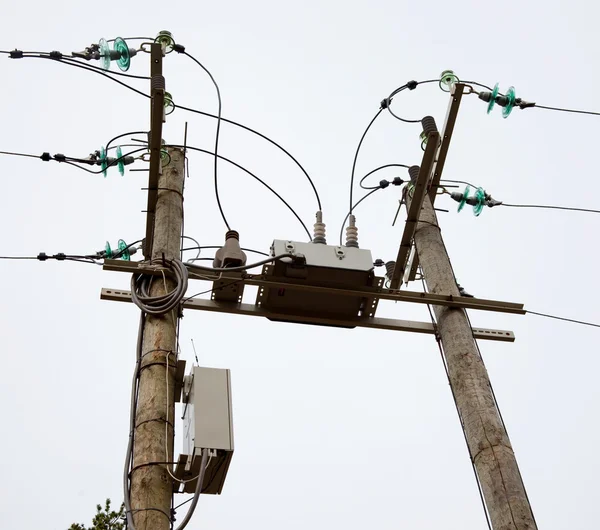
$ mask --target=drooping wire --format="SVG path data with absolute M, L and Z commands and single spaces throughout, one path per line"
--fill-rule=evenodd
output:
M 224 223 L 229 231 L 231 229 L 223 210 L 220 199 L 218 185 L 218 151 L 222 113 L 222 101 L 219 87 L 211 72 L 199 61 L 193 56 L 184 50 L 182 53 L 188 57 L 204 70 L 211 80 L 216 90 L 218 104 L 217 123 L 215 137 L 214 160 L 214 186 L 217 205 Z
M 418 85 L 438 82 L 439 84 L 440 79 L 431 79 L 429 80 L 421 81 L 417 82 L 415 81 L 407 83 L 393 91 L 384 101 L 387 109 L 390 114 L 395 118 L 405 123 L 420 123 L 422 119 L 409 119 L 403 118 L 394 113 L 391 108 L 392 101 L 394 96 L 407 89 L 414 90 Z
M 184 248 L 181 250 L 183 251 L 199 250 L 206 249 L 218 249 L 222 248 L 222 245 L 212 245 L 208 246 L 200 246 Z M 241 250 L 247 252 L 253 253 L 264 256 L 269 257 L 270 254 L 252 249 L 244 248 L 242 246 Z M 197 259 L 200 255 L 200 253 L 197 253 Z M 189 235 L 184 237 L 189 238 Z M 213 259 L 212 257 L 208 259 Z
M 570 211 L 575 211 L 593 213 L 600 213 L 600 210 L 580 208 L 560 206 L 544 205 L 531 205 L 511 204 L 503 203 L 498 206 L 514 207 L 517 208 L 531 208 L 550 209 L 554 209 Z
M 363 142 L 366 135 L 370 129 L 373 124 L 381 114 L 384 108 L 380 108 L 373 118 L 371 120 L 367 126 L 360 139 L 356 150 L 354 158 L 351 172 L 350 185 L 349 202 L 350 214 L 352 213 L 353 205 L 353 190 L 354 180 L 356 165 L 359 153 Z
M 350 210 L 346 215 L 343 221 L 340 232 L 340 246 L 342 246 L 343 233 L 346 222 L 354 209 L 361 203 L 366 199 L 377 191 L 384 188 L 378 187 L 373 189 L 367 193 L 353 205 Z
M 526 313 L 531 314 L 538 316 L 554 319 L 588 326 L 600 328 L 600 323 L 595 323 L 577 320 L 548 314 L 531 311 L 527 309 Z
M 287 201 L 265 182 L 253 173 L 239 164 L 221 155 L 217 155 L 219 159 L 221 159 L 231 164 L 245 172 L 263 185 L 285 204 L 285 205 L 292 213 L 301 224 L 308 235 L 309 239 L 312 240 L 311 234 L 306 225 L 300 217 Z M 200 152 L 214 156 L 214 154 L 210 151 L 186 145 L 187 149 Z M 168 145 L 164 147 L 171 147 L 182 148 L 182 145 Z
M 305 176 L 309 182 L 314 192 L 318 207 L 318 210 L 322 210 L 321 201 L 316 187 L 312 179 L 305 169 L 295 157 L 291 153 L 278 143 L 267 136 L 247 126 L 235 121 L 222 117 L 221 116 L 221 121 L 238 127 L 254 134 L 267 141 L 276 147 L 284 153 L 295 163 Z M 179 108 L 186 111 L 215 119 L 218 119 L 218 116 L 196 109 L 180 105 L 174 104 L 175 108 Z
M 475 185 L 465 181 L 459 180 L 453 180 L 443 179 L 439 182 L 443 182 L 461 184 L 466 185 L 476 189 L 479 187 Z

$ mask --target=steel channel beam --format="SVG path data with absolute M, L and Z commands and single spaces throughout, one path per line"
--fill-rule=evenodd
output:
M 221 302 L 202 299 L 190 299 L 183 302 L 183 308 L 213 312 L 269 318 L 274 320 L 292 323 L 299 323 L 323 325 L 348 328 L 357 327 L 412 332 L 424 334 L 435 334 L 435 329 L 432 323 L 375 317 L 363 319 L 359 318 L 351 319 L 340 319 L 302 315 L 292 315 L 265 310 L 252 304 L 242 303 Z M 515 337 L 512 331 L 480 328 L 473 328 L 473 335 L 477 339 L 506 342 L 515 342 Z M 126 290 L 103 288 L 101 292 L 101 299 L 120 302 L 131 302 L 131 292 Z

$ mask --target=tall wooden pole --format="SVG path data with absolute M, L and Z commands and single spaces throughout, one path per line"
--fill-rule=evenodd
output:
M 492 525 L 494 530 L 532 530 L 537 528 L 508 435 L 498 410 L 490 384 L 489 376 L 481 358 L 465 310 L 457 308 L 434 306 L 439 336 L 442 344 L 451 387 L 466 436 L 469 452 L 479 478 Z M 429 292 L 439 294 L 450 294 L 456 297 L 460 296 L 458 288 L 429 196 L 426 194 L 414 238 L 415 245 Z M 410 205 L 410 195 L 407 199 Z
M 175 366 L 177 362 L 177 315 L 174 311 L 160 316 L 147 315 L 145 319 L 139 375 L 139 388 L 137 404 L 131 480 L 131 505 L 136 530 L 168 530 L 170 525 L 173 482 L 167 470 L 172 467 L 164 462 L 173 462 Z M 179 259 L 183 213 L 184 153 L 178 149 L 169 149 L 171 160 L 159 176 L 152 249 L 152 259 Z M 161 295 L 174 288 L 174 282 L 168 277 L 155 276 L 150 295 Z

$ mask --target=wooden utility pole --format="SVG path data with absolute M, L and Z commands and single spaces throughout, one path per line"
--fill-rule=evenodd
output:
M 131 505 L 136 530 L 168 530 L 171 525 L 171 502 L 173 490 L 173 483 L 168 471 L 173 460 L 175 381 L 174 375 L 177 363 L 176 334 L 178 314 L 175 310 L 160 316 L 146 315 L 143 336 L 139 374 L 139 388 L 137 404 L 133 456 L 133 467 L 131 473 Z M 164 168 L 158 180 L 156 204 L 152 246 L 152 259 L 179 259 L 183 213 L 184 153 L 177 149 L 169 149 L 170 163 Z M 174 281 L 168 277 L 156 276 L 153 280 L 150 291 L 151 296 L 161 295 L 174 288 Z
M 537 528 L 513 450 L 494 398 L 487 371 L 480 356 L 466 312 L 461 308 L 434 306 L 439 336 L 442 344 L 451 387 L 466 436 L 469 452 L 479 478 L 493 529 L 498 530 L 532 530 Z M 429 195 L 425 195 L 414 238 L 414 242 L 429 293 L 460 295 Z M 408 206 L 412 199 L 407 195 Z

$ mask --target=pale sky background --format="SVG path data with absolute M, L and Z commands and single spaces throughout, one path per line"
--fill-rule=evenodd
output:
M 210 69 L 221 86 L 224 116 L 254 127 L 283 144 L 302 162 L 320 189 L 330 242 L 335 242 L 348 202 L 348 182 L 356 143 L 384 97 L 406 81 L 430 79 L 449 67 L 464 79 L 516 87 L 517 96 L 543 104 L 598 111 L 597 7 L 591 2 L 334 2 L 240 2 L 56 4 L 26 1 L 4 5 L 1 49 L 79 51 L 102 37 L 152 36 L 164 28 Z M 181 328 L 182 357 L 192 363 L 192 337 L 202 365 L 232 369 L 235 451 L 222 496 L 203 496 L 189 528 L 218 530 L 393 529 L 483 529 L 485 520 L 460 426 L 434 338 L 390 331 L 330 329 L 187 311 Z M 2 261 L 2 383 L 0 387 L 2 478 L 0 528 L 64 530 L 73 522 L 90 522 L 97 504 L 107 497 L 122 502 L 121 477 L 127 440 L 130 381 L 134 364 L 138 311 L 133 305 L 100 301 L 100 287 L 129 287 L 129 276 L 78 263 Z M 568 530 L 597 528 L 600 462 L 598 329 L 529 316 L 472 312 L 472 325 L 514 330 L 515 344 L 480 342 L 540 530 Z M 540 210 L 486 209 L 478 219 L 445 196 L 436 203 L 451 212 L 439 215 L 443 234 L 460 283 L 478 297 L 525 303 L 527 309 L 599 322 L 597 274 L 599 215 Z M 472 95 L 464 98 L 443 176 L 475 182 L 501 201 L 598 208 L 597 118 L 535 109 L 515 110 L 507 121 Z M 39 252 L 91 253 L 121 238 L 131 242 L 144 236 L 147 174 L 111 171 L 106 179 L 51 162 L 2 156 L 2 255 L 35 255 Z M 32 59 L 15 61 L 2 57 L 0 94 L 4 104 L 0 150 L 87 156 L 117 134 L 149 128 L 149 101 L 100 76 L 52 62 Z M 301 226 L 276 199 L 238 169 L 220 163 L 222 205 L 245 246 L 266 251 L 274 238 L 305 240 Z M 308 184 L 294 164 L 265 141 L 224 124 L 220 151 L 266 179 L 312 224 L 317 206 Z M 206 245 L 221 244 L 225 230 L 215 206 L 211 157 L 191 152 L 185 204 L 186 232 Z M 384 163 L 420 163 L 419 125 L 403 124 L 384 113 L 368 135 L 357 166 L 357 177 Z M 370 198 L 356 210 L 361 246 L 384 260 L 395 259 L 403 225 L 391 226 L 401 190 L 391 187 Z M 177 103 L 216 113 L 216 96 L 207 76 L 187 57 L 170 54 L 163 65 L 167 87 Z M 431 83 L 394 99 L 395 112 L 414 119 L 430 114 L 442 125 L 449 97 Z M 165 141 L 179 144 L 188 119 L 190 144 L 212 150 L 215 121 L 178 110 L 167 120 Z M 426 307 L 382 302 L 378 315 L 428 321 Z M 131 74 L 148 75 L 149 55 L 134 57 Z M 381 178 L 407 175 L 390 169 Z M 147 92 L 149 82 L 130 80 Z M 194 281 L 194 293 L 209 286 Z M 182 448 L 180 423 L 175 448 Z

